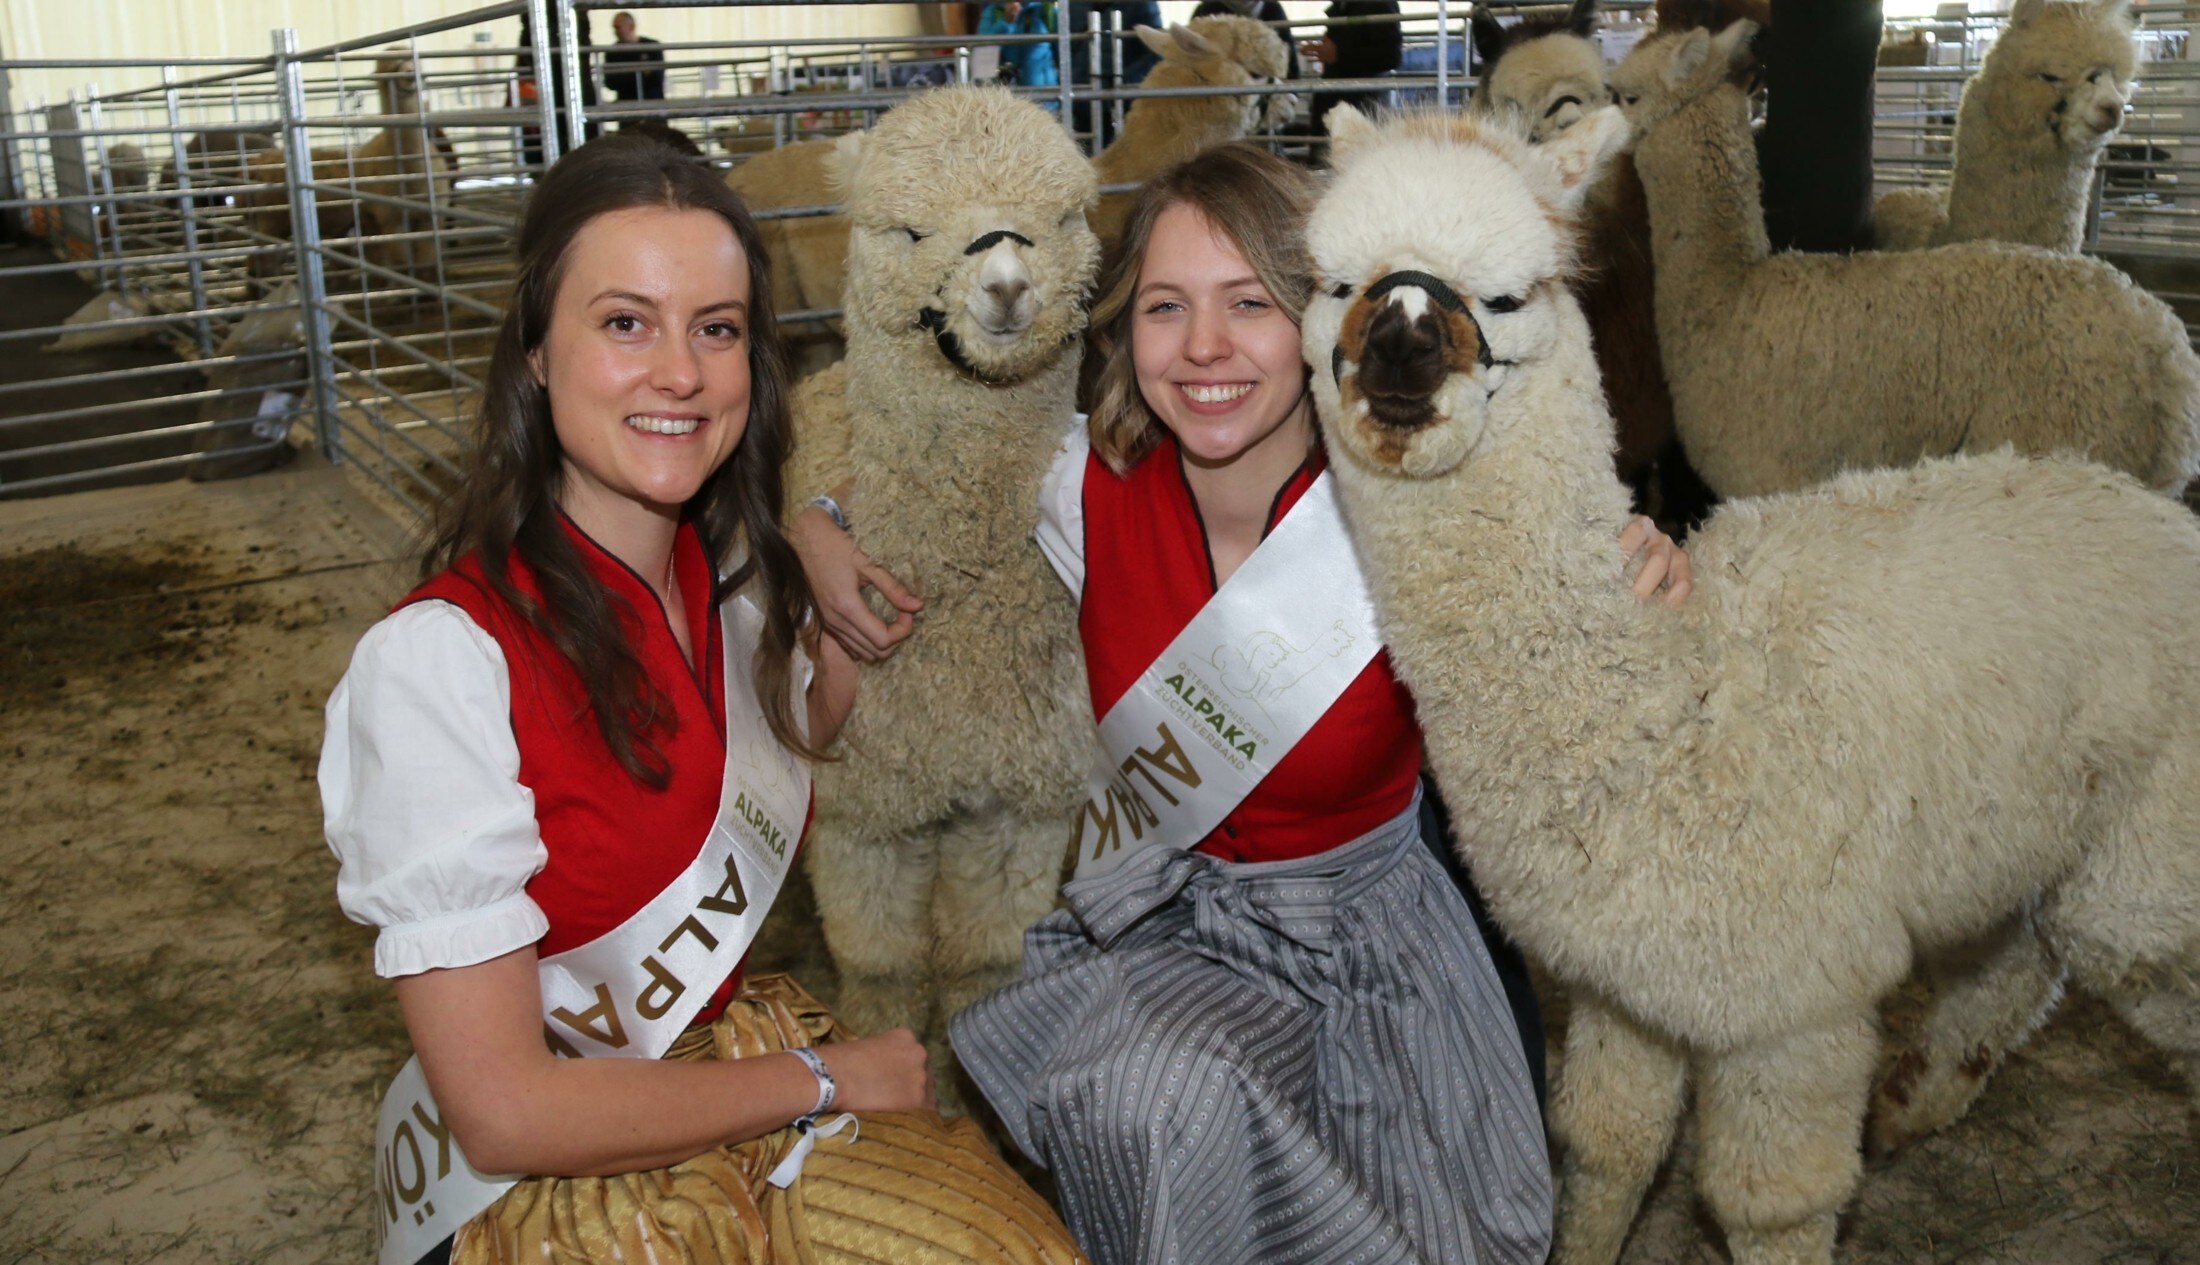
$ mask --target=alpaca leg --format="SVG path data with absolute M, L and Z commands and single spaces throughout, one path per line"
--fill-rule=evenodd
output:
M 1826 1027 L 1703 1058 L 1699 1069 L 1698 1100 L 1701 1139 L 1697 1173 L 1699 1189 L 1724 1228 L 1734 1265 L 1826 1265 L 1831 1261 L 1838 1212 L 1853 1194 L 1860 1174 L 1858 1138 L 1867 1093 L 1881 1044 L 1875 1020 L 1860 1014 Z
M 939 877 L 931 914 L 938 982 L 936 1032 L 944 1034 L 947 1020 L 958 1011 L 1020 976 L 1024 930 L 1054 909 L 1066 846 L 1065 833 L 1052 824 L 1005 813 L 990 813 L 954 823 L 940 841 Z M 962 1074 L 947 1040 L 933 1041 L 934 1080 L 944 1108 L 977 1097 L 962 1092 Z
M 2009 919 L 1985 941 L 1929 963 L 1937 999 L 1916 1047 L 1905 1052 L 1873 1093 L 1866 1134 L 1866 1151 L 1875 1156 L 1887 1154 L 1962 1117 L 2007 1052 L 2023 1044 L 2061 997 L 2063 972 L 2042 941 L 2030 913 Z
M 931 1011 L 931 945 L 930 910 L 937 871 L 937 837 L 927 830 L 900 840 L 852 839 L 820 822 L 807 849 L 810 876 L 829 949 L 841 979 L 835 1012 L 858 1034 L 867 1035 L 903 1026 L 922 1031 Z
M 1617 1259 L 1642 1198 L 1670 1145 L 1684 1086 L 1685 1063 L 1678 1053 L 1585 991 L 1575 992 L 1551 1112 L 1552 1133 L 1564 1155 L 1554 1260 L 1559 1265 L 1607 1265 Z
M 2077 985 L 2109 1001 L 2136 1030 L 2173 1059 L 2200 1106 L 2200 845 L 2200 752 L 2175 751 L 2162 757 L 2150 781 L 2081 867 L 2050 898 L 2041 912 L 2043 933 Z

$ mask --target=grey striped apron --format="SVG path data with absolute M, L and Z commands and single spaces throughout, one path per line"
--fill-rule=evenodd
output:
M 1151 847 L 1111 873 L 1066 887 L 1067 905 L 1026 932 L 1025 979 L 961 1012 L 950 1027 L 957 1054 L 1024 1152 L 1056 1174 L 1065 1219 L 1098 1265 L 1248 1262 L 1443 1262 L 1449 1265 L 1537 1265 L 1551 1247 L 1552 1186 L 1543 1131 L 1510 1009 L 1463 898 L 1418 838 L 1418 805 L 1373 832 L 1322 854 L 1286 862 L 1232 865 L 1198 853 Z

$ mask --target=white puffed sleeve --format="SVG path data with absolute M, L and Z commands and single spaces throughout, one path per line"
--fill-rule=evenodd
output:
M 540 940 L 548 920 L 524 889 L 546 862 L 531 791 L 517 781 L 520 758 L 510 719 L 510 679 L 500 647 L 463 612 L 448 602 L 426 601 L 402 608 L 367 631 L 326 708 L 326 731 L 319 769 L 327 841 L 340 863 L 337 900 L 349 918 L 381 928 L 375 951 L 376 973 L 388 978 L 485 961 Z
M 1041 485 L 1038 523 L 1033 534 L 1047 560 L 1071 592 L 1081 597 L 1085 576 L 1085 536 L 1082 500 L 1082 485 L 1090 453 L 1085 415 L 1079 414 Z

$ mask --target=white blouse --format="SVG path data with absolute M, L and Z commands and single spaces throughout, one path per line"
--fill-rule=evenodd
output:
M 548 918 L 524 890 L 548 859 L 535 819 L 533 793 L 519 782 L 520 755 L 510 721 L 511 688 L 506 662 L 498 644 L 455 604 L 432 600 L 414 603 L 381 620 L 364 635 L 326 708 L 326 729 L 319 770 L 327 842 L 339 861 L 338 903 L 352 920 L 379 927 L 374 968 L 383 978 L 475 964 L 538 942 L 548 929 Z
M 1082 485 L 1091 452 L 1085 414 L 1078 414 L 1041 485 L 1038 523 L 1033 534 L 1048 562 L 1072 593 L 1081 597 L 1085 576 L 1085 528 L 1082 505 Z

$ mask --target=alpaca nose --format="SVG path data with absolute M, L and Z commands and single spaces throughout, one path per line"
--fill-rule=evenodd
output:
M 1408 304 L 1395 298 L 1384 305 L 1369 324 L 1360 373 L 1362 390 L 1370 396 L 1427 398 L 1440 387 L 1449 369 L 1444 325 L 1432 305 L 1423 304 L 1417 314 L 1408 311 Z
M 1021 276 L 1007 276 L 990 280 L 985 283 L 985 290 L 1004 311 L 1013 309 L 1030 289 L 1028 280 Z

